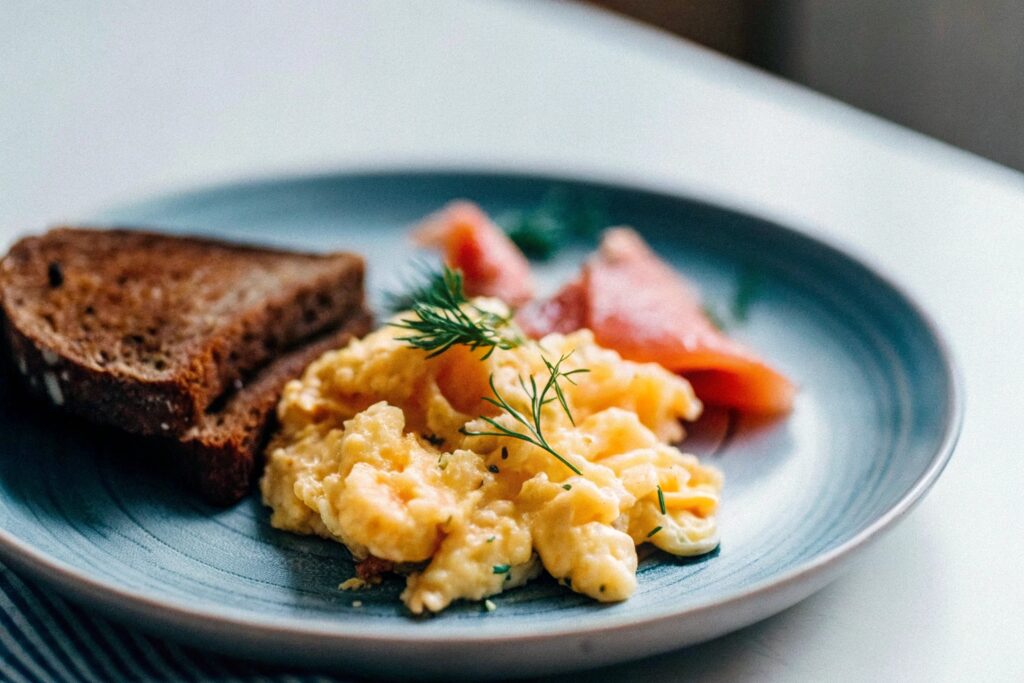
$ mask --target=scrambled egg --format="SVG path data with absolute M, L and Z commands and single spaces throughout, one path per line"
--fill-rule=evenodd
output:
M 683 438 L 680 419 L 694 420 L 702 409 L 688 382 L 656 365 L 629 362 L 596 344 L 590 331 L 551 336 L 510 350 L 497 349 L 488 358 L 459 345 L 434 358 L 398 339 L 405 331 L 387 326 L 342 349 L 327 353 L 286 386 L 278 411 L 282 428 L 270 445 L 261 490 L 276 528 L 339 540 L 358 560 L 371 555 L 398 563 L 425 563 L 422 569 L 409 574 L 402 600 L 413 613 L 438 612 L 457 599 L 480 600 L 526 582 L 545 570 L 573 590 L 604 602 L 627 599 L 636 588 L 637 546 L 646 542 L 675 555 L 702 555 L 718 546 L 715 514 L 722 482 L 720 473 L 670 444 Z M 548 445 L 582 472 L 578 474 L 536 444 L 506 436 L 473 435 L 465 433 L 496 431 L 480 417 L 486 416 L 515 431 L 524 431 L 512 416 L 482 399 L 493 396 L 490 384 L 518 411 L 529 417 L 531 404 L 525 391 L 532 376 L 542 387 L 549 374 L 544 362 L 571 353 L 561 369 L 589 368 L 562 385 L 571 420 L 556 400 L 542 407 L 541 427 Z

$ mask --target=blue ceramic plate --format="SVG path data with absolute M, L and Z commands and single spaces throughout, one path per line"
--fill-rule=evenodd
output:
M 720 550 L 705 558 L 682 560 L 655 553 L 641 561 L 637 594 L 622 604 L 600 605 L 545 580 L 494 598 L 498 610 L 488 613 L 477 603 L 462 603 L 433 618 L 413 619 L 400 607 L 398 580 L 357 594 L 336 589 L 353 571 L 353 563 L 340 544 L 275 531 L 256 495 L 227 510 L 206 507 L 145 464 L 147 454 L 104 431 L 18 401 L 7 385 L 0 392 L 0 548 L 6 560 L 84 603 L 172 638 L 232 653 L 302 663 L 333 663 L 376 674 L 521 675 L 635 658 L 705 640 L 776 613 L 824 586 L 856 551 L 903 516 L 934 482 L 951 454 L 960 419 L 959 392 L 947 350 L 926 316 L 887 280 L 835 248 L 763 220 L 678 197 L 561 179 L 474 173 L 405 172 L 292 179 L 242 185 L 178 195 L 111 212 L 98 220 L 313 249 L 350 249 L 367 256 L 374 295 L 399 283 L 413 252 L 404 235 L 409 224 L 453 197 L 470 197 L 494 214 L 535 207 L 552 188 L 604 211 L 611 222 L 636 225 L 661 255 L 696 280 L 732 335 L 753 347 L 800 384 L 795 410 L 787 419 L 765 421 L 709 411 L 686 445 L 726 472 Z M 574 272 L 591 244 L 581 242 L 538 270 L 543 283 L 551 288 Z M 737 289 L 747 301 L 745 316 L 735 314 Z

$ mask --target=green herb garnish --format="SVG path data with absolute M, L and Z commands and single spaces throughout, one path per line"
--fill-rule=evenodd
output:
M 565 372 L 561 372 L 561 364 L 572 354 L 562 355 L 554 365 L 544 357 L 543 361 L 550 375 L 542 389 L 538 389 L 536 380 L 531 374 L 528 385 L 520 375 L 519 383 L 530 402 L 530 418 L 524 415 L 509 404 L 496 388 L 493 373 L 488 380 L 494 397 L 483 397 L 483 400 L 498 408 L 509 415 L 526 429 L 525 433 L 506 427 L 492 418 L 484 416 L 480 417 L 497 431 L 471 432 L 462 427 L 461 432 L 468 436 L 491 436 L 515 438 L 532 444 L 551 454 L 577 475 L 583 474 L 579 469 L 551 447 L 544 437 L 541 424 L 543 406 L 557 400 L 571 423 L 575 424 L 558 381 L 562 379 L 574 385 L 572 375 L 589 372 L 589 369 L 581 368 Z M 553 391 L 555 396 L 548 396 Z
M 663 490 L 659 484 L 657 488 L 657 493 L 660 510 L 663 515 L 667 514 L 667 510 Z
M 539 260 L 546 260 L 552 257 L 570 237 L 567 227 L 559 216 L 542 208 L 531 211 L 518 213 L 510 217 L 502 217 L 507 226 L 506 231 L 509 237 L 527 257 Z
M 650 538 L 662 530 L 663 526 L 657 526 L 649 532 L 646 536 L 646 538 Z
M 562 485 L 562 488 L 567 491 L 569 491 L 572 489 L 572 485 L 567 483 L 567 484 Z
M 492 567 L 493 574 L 507 574 L 510 570 L 511 566 L 507 564 L 501 565 L 496 565 Z
M 496 348 L 509 349 L 522 345 L 523 339 L 510 327 L 511 315 L 502 315 L 473 306 L 464 293 L 462 272 L 445 267 L 442 271 L 429 273 L 426 281 L 415 288 L 408 296 L 408 308 L 416 317 L 402 319 L 389 325 L 410 331 L 408 335 L 396 338 L 411 346 L 429 352 L 427 357 L 431 358 L 441 354 L 456 345 L 464 345 L 472 350 L 487 349 L 482 358 L 486 359 Z M 476 315 L 469 315 L 467 307 Z
M 486 543 L 492 543 L 496 540 L 496 536 L 491 535 L 486 541 Z
M 510 238 L 529 258 L 543 260 L 549 259 L 560 249 L 576 238 L 592 238 L 610 224 L 605 210 L 594 196 L 571 192 L 565 188 L 555 188 L 549 191 L 534 209 L 509 212 L 497 218 L 497 222 L 506 232 Z
M 746 321 L 752 303 L 758 295 L 762 282 L 762 278 L 759 272 L 751 267 L 747 266 L 742 269 L 739 275 L 736 289 L 732 304 L 732 314 L 735 319 L 741 322 Z

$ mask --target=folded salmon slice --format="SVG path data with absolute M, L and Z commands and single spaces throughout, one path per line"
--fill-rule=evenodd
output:
M 637 233 L 628 228 L 615 228 L 605 232 L 599 251 L 585 263 L 580 278 L 567 285 L 551 299 L 534 303 L 519 312 L 517 321 L 527 334 L 537 338 L 551 332 L 565 332 L 584 327 L 591 328 L 599 344 L 616 351 L 629 360 L 658 363 L 687 377 L 704 403 L 726 406 L 759 413 L 780 413 L 791 409 L 795 388 L 791 382 L 743 346 L 723 335 L 705 315 L 696 290 L 653 252 Z
M 462 200 L 451 202 L 439 211 L 427 217 L 413 233 L 413 238 L 419 245 L 440 250 L 447 265 L 463 271 L 465 292 L 471 296 L 491 296 L 500 298 L 513 307 L 523 305 L 531 299 L 534 291 L 529 263 L 524 255 L 499 227 L 474 203 Z

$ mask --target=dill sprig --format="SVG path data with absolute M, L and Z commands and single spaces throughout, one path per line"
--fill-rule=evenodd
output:
M 496 219 L 512 240 L 528 258 L 542 260 L 550 259 L 561 249 L 577 239 L 592 241 L 602 229 L 610 224 L 607 214 L 598 197 L 588 193 L 576 192 L 564 187 L 554 187 L 547 192 L 539 204 L 532 208 L 507 212 Z
M 528 383 L 519 375 L 519 383 L 530 402 L 530 415 L 528 416 L 517 410 L 503 397 L 495 385 L 493 374 L 488 378 L 493 397 L 484 397 L 483 400 L 511 416 L 514 420 L 525 428 L 525 432 L 507 427 L 490 417 L 480 416 L 496 431 L 472 432 L 462 428 L 462 433 L 469 436 L 491 436 L 515 438 L 535 445 L 553 456 L 577 475 L 582 475 L 581 471 L 553 448 L 545 438 L 541 422 L 544 405 L 557 401 L 572 424 L 575 424 L 559 382 L 561 379 L 575 385 L 572 375 L 590 372 L 588 368 L 578 368 L 564 373 L 561 369 L 562 363 L 570 357 L 572 352 L 561 356 L 557 362 L 551 363 L 547 358 L 541 357 L 550 376 L 540 390 L 535 377 L 530 375 Z
M 396 338 L 414 347 L 427 351 L 430 359 L 457 345 L 464 345 L 472 350 L 485 349 L 484 360 L 497 348 L 510 349 L 523 344 L 522 340 L 509 326 L 512 315 L 502 315 L 472 305 L 464 292 L 462 272 L 445 266 L 442 270 L 426 273 L 426 279 L 407 294 L 404 300 L 396 296 L 391 298 L 393 304 L 402 300 L 415 316 L 390 323 L 390 325 L 409 331 L 408 335 Z M 470 309 L 476 315 L 471 315 L 466 309 Z

